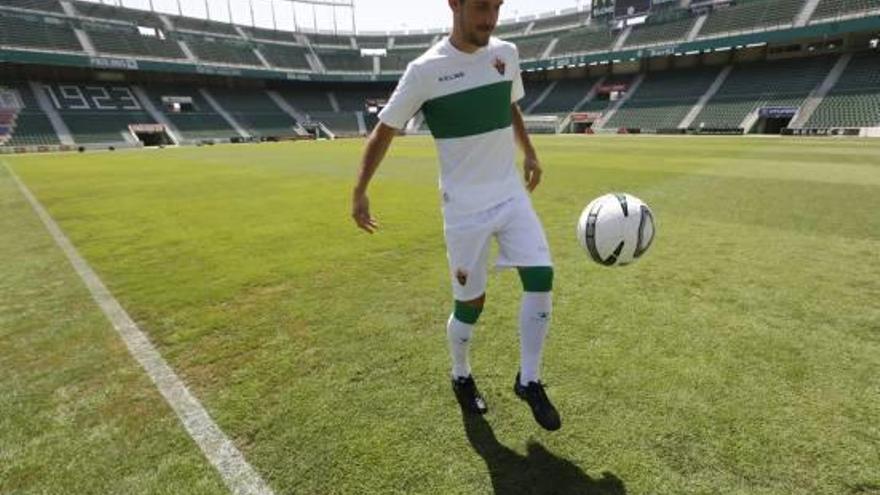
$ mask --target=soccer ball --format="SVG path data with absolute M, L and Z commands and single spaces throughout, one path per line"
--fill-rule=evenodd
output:
M 586 250 L 593 261 L 605 266 L 620 266 L 630 264 L 643 256 L 652 244 L 655 234 L 654 218 L 650 208 L 641 200 L 629 194 L 607 194 L 590 202 L 582 212 L 577 225 L 578 240 L 582 248 Z

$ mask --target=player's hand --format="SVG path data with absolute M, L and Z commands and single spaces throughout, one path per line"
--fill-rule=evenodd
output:
M 378 230 L 379 226 L 375 219 L 371 217 L 369 209 L 369 200 L 366 194 L 361 192 L 355 191 L 352 203 L 352 217 L 359 228 L 371 234 Z
M 533 192 L 540 183 L 542 175 L 542 169 L 536 155 L 526 156 L 524 163 L 524 176 L 527 188 L 529 192 Z

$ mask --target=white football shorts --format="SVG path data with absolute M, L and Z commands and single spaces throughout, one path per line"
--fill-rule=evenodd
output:
M 553 266 L 544 230 L 528 196 L 522 195 L 507 200 L 487 210 L 463 215 L 444 215 L 444 232 L 454 297 L 460 301 L 471 301 L 483 295 L 487 287 L 488 265 L 492 237 L 498 241 L 499 255 L 495 265 L 497 269 L 520 267 Z

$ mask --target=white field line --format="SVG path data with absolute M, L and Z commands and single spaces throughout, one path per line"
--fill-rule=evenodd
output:
M 175 412 L 189 434 L 221 476 L 231 492 L 237 495 L 273 495 L 272 490 L 246 460 L 241 453 L 212 419 L 202 405 L 191 393 L 186 386 L 102 282 L 98 276 L 78 252 L 57 224 L 9 166 L 2 162 L 23 195 L 28 201 L 86 286 L 97 303 L 125 343 L 133 357 L 139 362 L 167 402 Z

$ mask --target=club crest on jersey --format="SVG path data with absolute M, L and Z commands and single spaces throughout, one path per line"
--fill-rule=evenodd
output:
M 506 64 L 501 58 L 497 57 L 496 57 L 493 63 L 493 65 L 499 74 L 500 75 L 505 75 L 506 71 Z

